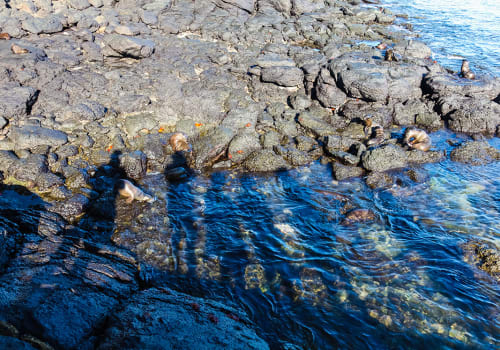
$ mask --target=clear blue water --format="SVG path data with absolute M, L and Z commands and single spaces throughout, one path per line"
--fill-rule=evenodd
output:
M 459 71 L 462 58 L 469 59 L 472 68 L 482 72 L 487 72 L 500 77 L 500 0 L 408 0 L 404 1 L 396 0 L 384 0 L 383 5 L 395 13 L 404 13 L 409 15 L 408 21 L 414 25 L 414 32 L 420 35 L 420 39 L 427 43 L 433 51 L 435 59 L 445 66 L 456 71 Z
M 331 166 L 316 164 L 290 171 L 263 175 L 217 172 L 207 176 L 198 175 L 179 183 L 167 183 L 161 174 L 149 177 L 143 186 L 160 198 L 149 211 L 136 204 L 132 222 L 119 219 L 131 216 L 130 206 L 118 207 L 118 227 L 112 240 L 137 252 L 139 258 L 157 268 L 143 271 L 149 281 L 198 295 L 213 298 L 244 308 L 261 330 L 261 334 L 275 349 L 287 342 L 308 349 L 347 348 L 351 349 L 422 348 L 493 348 L 500 345 L 500 282 L 476 267 L 467 255 L 462 245 L 478 239 L 500 246 L 500 163 L 481 166 L 467 166 L 446 160 L 439 164 L 431 164 L 416 168 L 428 175 L 425 182 L 415 183 L 402 171 L 393 172 L 397 184 L 388 189 L 375 191 L 368 188 L 361 178 L 338 183 L 332 179 Z M 342 223 L 346 211 L 357 208 L 373 210 L 375 221 L 348 225 Z M 450 150 L 447 139 L 459 136 L 442 131 L 431 135 L 437 148 Z M 492 139 L 491 143 L 500 148 L 500 139 Z
M 403 170 L 393 173 L 396 183 L 392 188 L 374 191 L 368 188 L 362 178 L 339 182 L 333 180 L 330 166 L 317 163 L 287 172 L 268 174 L 241 174 L 225 172 L 194 176 L 183 182 L 167 183 L 162 175 L 150 176 L 143 185 L 160 198 L 146 214 L 138 208 L 134 209 L 135 220 L 119 222 L 113 241 L 133 249 L 141 259 L 157 269 L 143 272 L 152 283 L 165 284 L 183 291 L 220 300 L 244 308 L 260 329 L 260 334 L 276 349 L 287 343 L 306 349 L 397 349 L 500 348 L 500 286 L 498 280 L 479 269 L 467 254 L 463 246 L 471 241 L 482 240 L 500 248 L 500 162 L 482 166 L 468 166 L 446 160 L 440 163 L 416 167 L 427 176 L 422 183 L 412 182 Z M 415 29 L 434 51 L 434 55 L 444 65 L 458 71 L 461 61 L 457 56 L 469 59 L 473 68 L 498 75 L 500 51 L 500 5 L 497 1 L 449 0 L 388 1 L 384 2 L 396 13 L 408 13 Z M 348 225 L 342 223 L 347 210 L 368 208 L 377 216 L 375 221 Z M 436 149 L 451 151 L 447 138 L 465 139 L 461 136 L 442 131 L 431 134 Z M 118 216 L 131 217 L 130 208 L 126 206 Z M 489 140 L 495 147 L 500 148 L 500 139 Z

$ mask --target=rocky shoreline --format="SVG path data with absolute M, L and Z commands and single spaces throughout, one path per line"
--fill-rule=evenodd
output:
M 135 258 L 92 231 L 92 223 L 86 228 L 72 226 L 86 215 L 114 219 L 115 182 L 124 177 L 140 182 L 147 173 L 158 172 L 173 180 L 188 176 L 190 172 L 225 168 L 246 171 L 278 171 L 308 164 L 318 159 L 332 163 L 333 175 L 337 180 L 366 175 L 367 184 L 374 189 L 388 185 L 384 171 L 438 161 L 448 157 L 443 150 L 432 148 L 426 152 L 409 148 L 403 141 L 404 129 L 413 125 L 430 132 L 443 128 L 472 136 L 472 140 L 456 146 L 449 156 L 452 160 L 474 165 L 500 160 L 500 152 L 483 139 L 500 135 L 500 78 L 478 75 L 474 81 L 462 78 L 431 60 L 431 51 L 424 43 L 404 38 L 409 34 L 391 27 L 398 15 L 384 8 L 360 6 L 361 1 L 309 0 L 162 0 L 151 2 L 131 0 L 12 0 L 3 3 L 0 14 L 0 166 L 6 189 L 23 188 L 36 194 L 35 207 L 20 208 L 16 203 L 4 203 L 3 239 L 0 255 L 0 335 L 0 344 L 42 348 L 113 348 L 112 339 L 127 341 L 126 348 L 143 348 L 150 340 L 142 332 L 144 327 L 176 329 L 154 312 L 137 316 L 141 325 L 126 323 L 138 311 L 131 306 L 135 303 L 156 303 L 155 308 L 177 307 L 181 316 L 188 305 L 191 322 L 215 337 L 205 347 L 266 348 L 241 311 L 167 291 L 141 289 Z M 383 141 L 370 147 L 365 129 L 367 116 L 383 129 Z M 168 141 L 174 131 L 186 134 L 193 150 L 175 153 Z M 138 333 L 124 340 L 123 329 L 131 327 Z M 364 42 L 385 43 L 379 49 Z M 30 296 L 35 285 L 45 286 Z M 118 309 L 122 316 L 110 318 Z M 185 334 L 171 335 L 182 340 Z M 393 54 L 386 60 L 388 47 Z

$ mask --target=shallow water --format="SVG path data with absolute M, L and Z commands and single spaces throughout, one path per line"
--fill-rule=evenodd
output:
M 395 13 L 404 13 L 409 15 L 408 21 L 414 25 L 414 32 L 419 34 L 422 40 L 430 46 L 434 54 L 434 58 L 443 65 L 456 71 L 460 70 L 461 61 L 464 57 L 471 62 L 471 69 L 485 73 L 490 73 L 500 77 L 500 2 L 496 0 L 407 0 L 403 1 L 397 0 L 384 0 L 383 4 Z
M 139 258 L 158 268 L 144 271 L 145 279 L 199 295 L 215 298 L 244 308 L 263 331 L 263 335 L 275 348 L 288 341 L 308 349 L 343 348 L 359 348 L 481 347 L 500 346 L 500 288 L 498 282 L 466 260 L 462 245 L 472 239 L 479 238 L 500 246 L 500 163 L 474 167 L 447 161 L 417 168 L 427 174 L 426 182 L 414 183 L 401 171 L 394 173 L 397 184 L 389 190 L 372 191 L 359 179 L 337 183 L 332 179 L 331 168 L 318 163 L 291 171 L 264 175 L 219 172 L 206 176 L 198 175 L 180 183 L 167 183 L 161 174 L 148 177 L 143 186 L 159 198 L 153 205 L 133 204 L 132 221 L 121 220 L 131 216 L 130 206 L 119 206 L 117 210 L 118 226 L 112 240 L 137 252 Z M 376 221 L 347 225 L 342 223 L 346 212 L 355 208 L 370 209 L 376 214 Z M 445 140 L 457 136 L 442 131 L 431 135 L 438 149 L 450 149 Z M 490 142 L 499 148 L 499 139 Z

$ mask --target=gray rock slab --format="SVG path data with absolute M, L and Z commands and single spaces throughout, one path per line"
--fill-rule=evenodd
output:
M 24 126 L 22 127 L 13 127 L 9 134 L 9 138 L 14 142 L 17 149 L 27 149 L 43 145 L 52 146 L 58 146 L 64 144 L 68 141 L 67 134 L 61 131 L 35 126 Z
M 298 86 L 303 84 L 304 75 L 301 69 L 295 67 L 275 66 L 262 69 L 261 74 L 261 80 L 264 82 L 274 83 L 281 86 L 288 87 L 293 87 Z
M 60 19 L 60 17 L 56 16 L 50 16 L 42 18 L 36 17 L 31 17 L 31 16 L 26 19 L 22 21 L 22 27 L 24 30 L 34 34 L 46 33 L 46 34 L 59 32 L 63 30 L 63 25 Z

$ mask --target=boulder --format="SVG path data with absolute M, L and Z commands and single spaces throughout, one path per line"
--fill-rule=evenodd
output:
M 34 88 L 30 87 L 15 87 L 11 88 L 0 88 L 0 116 L 6 117 L 8 119 L 20 116 L 26 115 L 33 104 L 36 100 L 38 93 Z
M 268 149 L 264 149 L 253 153 L 247 158 L 243 164 L 244 168 L 250 171 L 256 171 L 263 172 L 276 171 L 287 170 L 291 168 L 290 164 L 281 156 L 276 154 L 273 150 Z
M 136 180 L 140 179 L 145 176 L 147 168 L 147 157 L 143 152 L 139 151 L 135 151 L 130 153 L 122 154 L 119 159 L 120 166 L 124 171 L 128 177 Z
M 113 34 L 105 37 L 104 42 L 112 49 L 111 53 L 110 51 L 102 52 L 107 56 L 121 56 L 130 57 L 138 59 L 148 57 L 152 55 L 154 51 L 155 47 L 155 43 L 150 40 L 140 38 L 117 34 Z
M 198 349 L 202 350 L 223 348 L 228 349 L 269 349 L 268 344 L 257 335 L 245 313 L 215 301 L 194 297 L 165 288 L 153 288 L 137 293 L 123 309 L 114 314 L 108 322 L 109 326 L 103 336 L 103 340 L 97 349 L 102 350 L 121 348 L 132 349 Z
M 406 167 L 408 163 L 406 155 L 404 150 L 400 147 L 396 145 L 390 144 L 373 149 L 370 149 L 362 154 L 362 164 L 365 169 L 370 171 L 381 172 L 392 169 Z
M 464 163 L 474 165 L 481 165 L 490 163 L 496 161 L 500 160 L 500 151 L 495 148 L 484 141 L 469 141 L 464 143 L 450 153 L 450 157 L 452 161 Z

